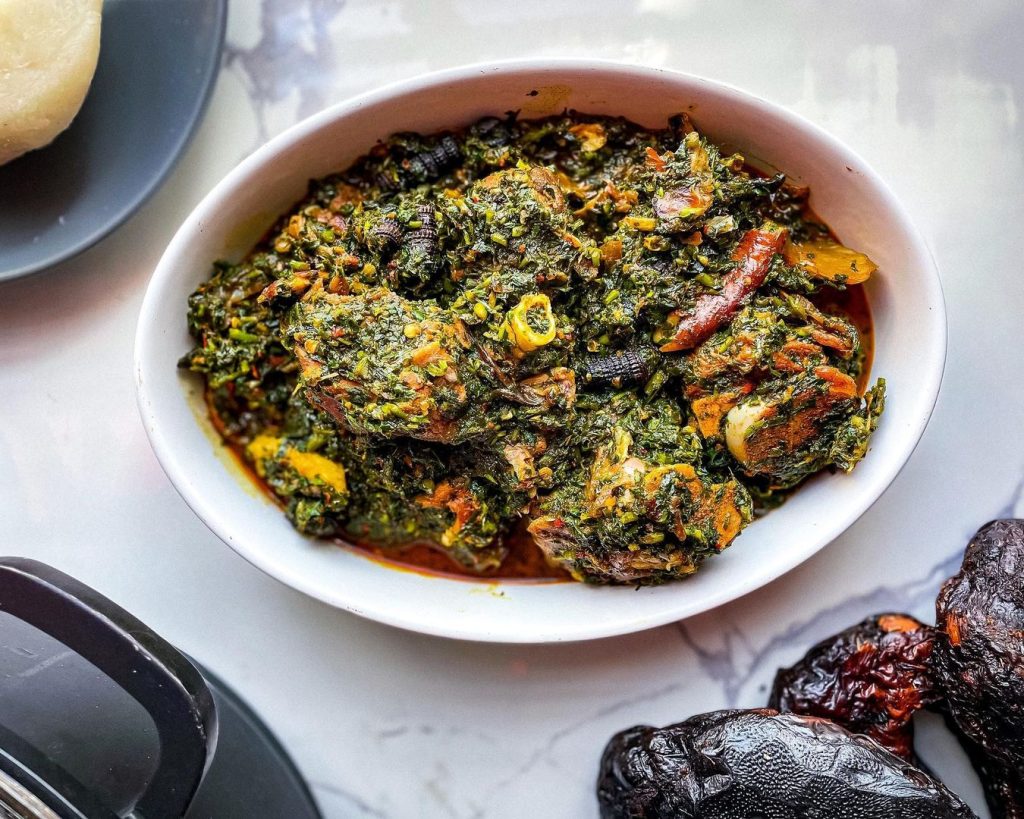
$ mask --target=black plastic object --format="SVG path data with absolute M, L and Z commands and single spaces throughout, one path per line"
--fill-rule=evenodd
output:
M 320 819 L 321 815 L 306 784 L 280 744 L 258 717 L 234 692 L 205 668 L 200 668 L 214 696 L 218 714 L 219 730 L 216 754 L 184 819 L 315 819 Z
M 245 703 L 217 677 L 193 663 L 132 616 L 88 587 L 43 564 L 17 558 L 0 559 L 0 819 L 159 819 L 182 816 L 193 819 L 321 819 L 306 783 L 274 736 Z
M 182 817 L 190 804 L 210 760 L 216 743 L 217 723 L 213 697 L 201 675 L 187 659 L 145 625 L 90 588 L 48 566 L 27 559 L 7 558 L 0 560 L 0 609 L 55 639 L 96 668 L 136 700 L 152 719 L 158 741 L 157 764 L 124 815 L 152 819 Z M 0 768 L 62 816 L 104 819 L 118 815 L 104 798 L 83 784 L 56 757 L 66 743 L 53 741 L 50 748 L 40 748 L 7 727 L 18 715 L 10 707 L 0 714 Z M 69 721 L 75 719 L 75 703 L 53 702 Z M 37 663 L 39 668 L 68 658 L 55 654 Z M 40 686 L 32 700 L 46 699 L 46 689 Z M 122 735 L 119 741 L 132 742 L 135 737 Z

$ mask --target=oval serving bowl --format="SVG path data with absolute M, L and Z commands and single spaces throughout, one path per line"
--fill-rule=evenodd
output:
M 926 245 L 887 186 L 857 155 L 814 125 L 785 110 L 733 88 L 680 73 L 610 63 L 545 59 L 471 66 L 415 78 L 342 102 L 292 127 L 242 162 L 202 200 L 175 235 L 154 273 L 143 304 L 136 341 L 135 374 L 141 413 L 154 450 L 175 487 L 200 518 L 239 554 L 275 578 L 329 604 L 392 625 L 436 635 L 497 642 L 551 642 L 587 639 L 638 631 L 706 611 L 764 585 L 814 554 L 850 526 L 882 493 L 908 459 L 925 428 L 940 386 L 945 350 L 945 313 L 937 270 Z M 483 116 L 518 109 L 524 118 L 557 114 L 568 108 L 595 114 L 621 115 L 647 126 L 663 127 L 669 115 L 686 110 L 709 139 L 812 186 L 811 205 L 844 242 L 869 254 L 880 267 L 868 285 L 877 348 L 871 374 L 887 378 L 890 400 L 867 457 L 851 474 L 819 475 L 803 486 L 785 505 L 751 524 L 732 546 L 685 581 L 652 588 L 595 587 L 570 582 L 472 581 L 397 570 L 358 551 L 302 537 L 232 460 L 208 421 L 199 379 L 177 370 L 177 359 L 191 347 L 185 320 L 187 298 L 217 258 L 240 259 L 281 212 L 303 196 L 309 180 L 344 168 L 378 141 L 399 130 L 429 132 L 464 126 Z

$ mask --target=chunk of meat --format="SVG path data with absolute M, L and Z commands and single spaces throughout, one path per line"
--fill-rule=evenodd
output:
M 705 558 L 727 548 L 751 517 L 751 501 L 743 485 L 731 478 L 717 480 L 698 464 L 684 462 L 697 435 L 684 431 L 682 416 L 665 400 L 648 407 L 638 403 L 634 413 L 626 413 L 612 429 L 584 431 L 580 436 L 587 442 L 599 441 L 591 460 L 567 475 L 551 493 L 540 500 L 528 529 L 549 562 L 562 566 L 580 580 L 599 583 L 656 583 L 693 573 Z
M 811 371 L 773 384 L 769 391 L 756 393 L 730 410 L 725 421 L 725 439 L 730 452 L 747 474 L 767 476 L 781 483 L 790 484 L 822 468 L 832 460 L 832 444 L 842 426 L 858 413 L 862 404 L 854 379 L 833 367 L 819 366 Z
M 471 340 L 462 322 L 450 312 L 427 303 L 413 303 L 384 288 L 374 288 L 361 295 L 335 295 L 314 287 L 292 310 L 285 332 L 300 366 L 300 384 L 312 404 L 332 416 L 341 427 L 354 433 L 389 438 L 405 436 L 452 443 L 468 439 L 484 431 L 484 421 L 477 410 L 490 393 L 473 358 Z

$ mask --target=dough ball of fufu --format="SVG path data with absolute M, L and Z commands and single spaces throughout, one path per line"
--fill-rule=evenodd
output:
M 0 165 L 26 152 L 47 145 L 69 125 L 81 107 L 95 72 L 99 50 L 102 0 L 0 0 Z

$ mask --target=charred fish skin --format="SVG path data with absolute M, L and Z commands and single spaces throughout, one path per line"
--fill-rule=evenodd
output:
M 945 695 L 951 727 L 959 734 L 982 781 L 994 819 L 1021 819 L 1024 815 L 1024 519 L 993 520 L 978 531 L 968 545 L 960 571 L 943 585 L 936 602 L 937 635 L 934 658 L 936 675 Z
M 383 254 L 389 254 L 398 249 L 402 242 L 403 238 L 403 232 L 401 227 L 394 219 L 383 219 L 373 227 L 372 234 L 379 245 Z
M 913 749 L 913 714 L 923 708 L 933 706 L 942 699 L 934 680 L 930 663 L 936 631 L 907 614 L 883 612 L 816 644 L 793 666 L 780 669 L 776 675 L 768 706 L 781 712 L 830 719 L 854 733 L 866 735 L 896 755 L 919 766 Z
M 662 729 L 638 725 L 615 736 L 607 745 L 601 763 L 597 791 L 602 819 L 749 819 L 756 816 L 777 819 L 882 819 L 978 819 L 970 808 L 938 781 L 864 737 L 853 735 L 830 721 L 766 710 L 710 712 Z
M 652 369 L 649 354 L 643 350 L 635 348 L 628 348 L 605 355 L 591 355 L 584 359 L 581 370 L 583 384 L 599 387 L 610 386 L 616 388 L 634 385 L 643 385 L 651 377 Z
M 407 160 L 406 169 L 411 181 L 416 184 L 421 184 L 438 178 L 446 171 L 458 163 L 462 156 L 460 147 L 451 135 L 443 135 L 433 147 L 415 154 Z
M 995 520 L 980 528 L 967 546 L 960 571 L 944 584 L 936 600 L 936 628 L 924 625 L 905 615 L 877 615 L 818 644 L 797 664 L 778 673 L 770 702 L 771 707 L 830 718 L 853 731 L 863 732 L 909 760 L 913 760 L 911 717 L 916 709 L 929 706 L 944 713 L 949 724 L 966 749 L 984 787 L 990 810 L 995 819 L 1024 819 L 1024 583 L 1024 520 Z
M 436 268 L 440 262 L 441 255 L 434 206 L 427 204 L 417 206 L 417 227 L 411 227 L 404 237 L 404 244 L 407 251 L 412 255 L 418 255 L 427 267 Z
M 462 162 L 463 153 L 458 141 L 450 134 L 443 134 L 434 139 L 417 134 L 405 133 L 392 135 L 388 146 L 380 145 L 367 166 L 361 169 L 362 178 L 358 172 L 351 177 L 354 183 L 365 182 L 376 187 L 381 195 L 389 197 L 435 181 L 454 169 Z
M 416 205 L 412 214 L 405 225 L 403 232 L 391 258 L 389 270 L 393 272 L 402 290 L 420 296 L 442 285 L 440 281 L 444 259 L 434 204 L 428 202 Z

